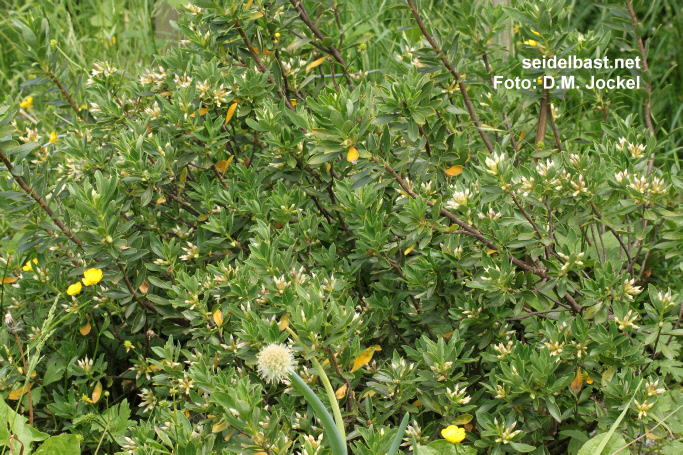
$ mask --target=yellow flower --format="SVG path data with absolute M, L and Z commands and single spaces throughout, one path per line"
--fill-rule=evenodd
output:
M 584 372 L 583 377 L 584 375 L 585 382 L 590 385 L 591 384 L 593 384 L 593 379 L 589 376 L 587 372 Z
M 68 295 L 73 296 L 77 295 L 81 292 L 82 288 L 81 282 L 76 282 L 68 287 L 66 291 Z
M 441 431 L 443 438 L 450 442 L 455 443 L 459 443 L 465 439 L 466 433 L 465 429 L 454 425 L 451 425 Z
M 525 43 L 524 44 L 531 46 L 536 47 L 538 43 L 534 40 L 527 40 L 523 42 Z
M 31 261 L 28 261 L 22 268 L 23 271 L 30 271 L 34 270 L 32 268 Z M 38 263 L 38 261 L 35 257 L 33 260 L 34 265 Z
M 102 271 L 99 269 L 92 268 L 84 271 L 84 277 L 82 281 L 85 286 L 88 286 L 96 284 L 102 279 L 103 275 Z
M 50 137 L 49 142 L 50 142 L 54 144 L 56 143 L 58 138 L 58 134 L 54 131 L 53 130 L 50 134 Z
M 33 96 L 29 96 L 20 102 L 20 107 L 24 109 L 29 109 L 32 107 L 33 101 Z

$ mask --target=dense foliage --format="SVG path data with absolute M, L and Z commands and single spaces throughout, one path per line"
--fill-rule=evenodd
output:
M 509 7 L 483 2 L 421 4 L 413 0 L 377 5 L 386 30 L 379 35 L 344 2 L 196 0 L 179 12 L 180 43 L 143 68 L 122 70 L 110 61 L 94 60 L 87 75 L 76 70 L 54 37 L 54 25 L 41 9 L 14 15 L 7 31 L 21 57 L 24 93 L 0 107 L 0 205 L 6 225 L 1 249 L 3 330 L 0 337 L 0 443 L 5 452 L 67 453 L 79 444 L 84 453 L 177 454 L 329 454 L 331 449 L 311 406 L 291 384 L 264 380 L 258 352 L 270 344 L 286 344 L 296 352 L 297 372 L 328 406 L 330 402 L 314 364 L 320 361 L 341 405 L 350 454 L 386 454 L 405 412 L 411 413 L 401 452 L 418 453 L 580 453 L 612 453 L 635 441 L 619 453 L 681 453 L 683 431 L 681 350 L 683 211 L 675 104 L 662 84 L 677 73 L 650 56 L 659 45 L 637 16 L 672 19 L 671 10 L 627 3 L 604 8 L 597 24 L 579 31 L 573 7 L 561 0 L 511 1 Z M 521 59 L 565 54 L 581 57 L 641 57 L 651 69 L 614 70 L 614 75 L 642 77 L 640 91 L 492 89 L 493 76 L 539 78 L 544 71 L 522 69 Z M 595 72 L 572 72 L 582 87 Z

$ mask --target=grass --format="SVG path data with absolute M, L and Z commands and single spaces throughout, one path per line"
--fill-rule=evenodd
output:
M 89 72 L 93 62 L 108 60 L 120 69 L 133 70 L 136 65 L 145 65 L 152 62 L 155 54 L 162 52 L 173 36 L 164 25 L 173 11 L 168 1 L 142 0 L 0 0 L 0 85 L 6 93 L 16 96 L 21 92 L 21 84 L 29 77 L 24 68 L 14 63 L 20 58 L 13 46 L 9 32 L 11 27 L 12 13 L 25 14 L 39 8 L 45 12 L 50 24 L 53 36 L 64 61 L 70 62 L 67 70 L 73 74 Z

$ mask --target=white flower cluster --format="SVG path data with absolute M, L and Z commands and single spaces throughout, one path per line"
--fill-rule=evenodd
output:
M 638 159 L 644 156 L 644 153 L 646 149 L 646 146 L 641 144 L 634 144 L 628 141 L 624 136 L 619 139 L 619 144 L 615 145 L 615 149 L 622 151 L 625 149 L 628 150 L 631 155 L 634 159 Z
M 140 76 L 140 83 L 147 85 L 155 85 L 157 89 L 162 89 L 166 79 L 166 74 L 165 70 L 162 66 L 158 66 L 159 72 L 152 72 L 148 69 L 146 69 L 144 74 Z
M 470 195 L 470 190 L 468 189 L 463 190 L 465 191 L 455 190 L 451 199 L 447 202 L 446 207 L 457 210 L 462 206 L 467 205 Z
M 96 79 L 100 79 L 100 76 L 108 77 L 116 73 L 118 70 L 116 67 L 112 66 L 110 62 L 105 62 L 102 64 L 94 63 L 90 78 L 87 81 L 86 85 L 93 85 L 96 81 Z

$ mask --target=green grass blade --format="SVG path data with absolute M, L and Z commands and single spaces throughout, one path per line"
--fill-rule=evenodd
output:
M 398 431 L 393 440 L 387 455 L 395 455 L 398 451 L 404 434 L 409 421 L 409 413 L 406 413 L 399 426 Z
M 303 394 L 307 401 L 313 408 L 317 416 L 321 421 L 326 435 L 329 439 L 331 448 L 334 455 L 347 455 L 346 445 L 339 432 L 334 420 L 321 401 L 308 385 L 304 382 L 298 374 L 292 373 L 289 377 L 293 385 Z

